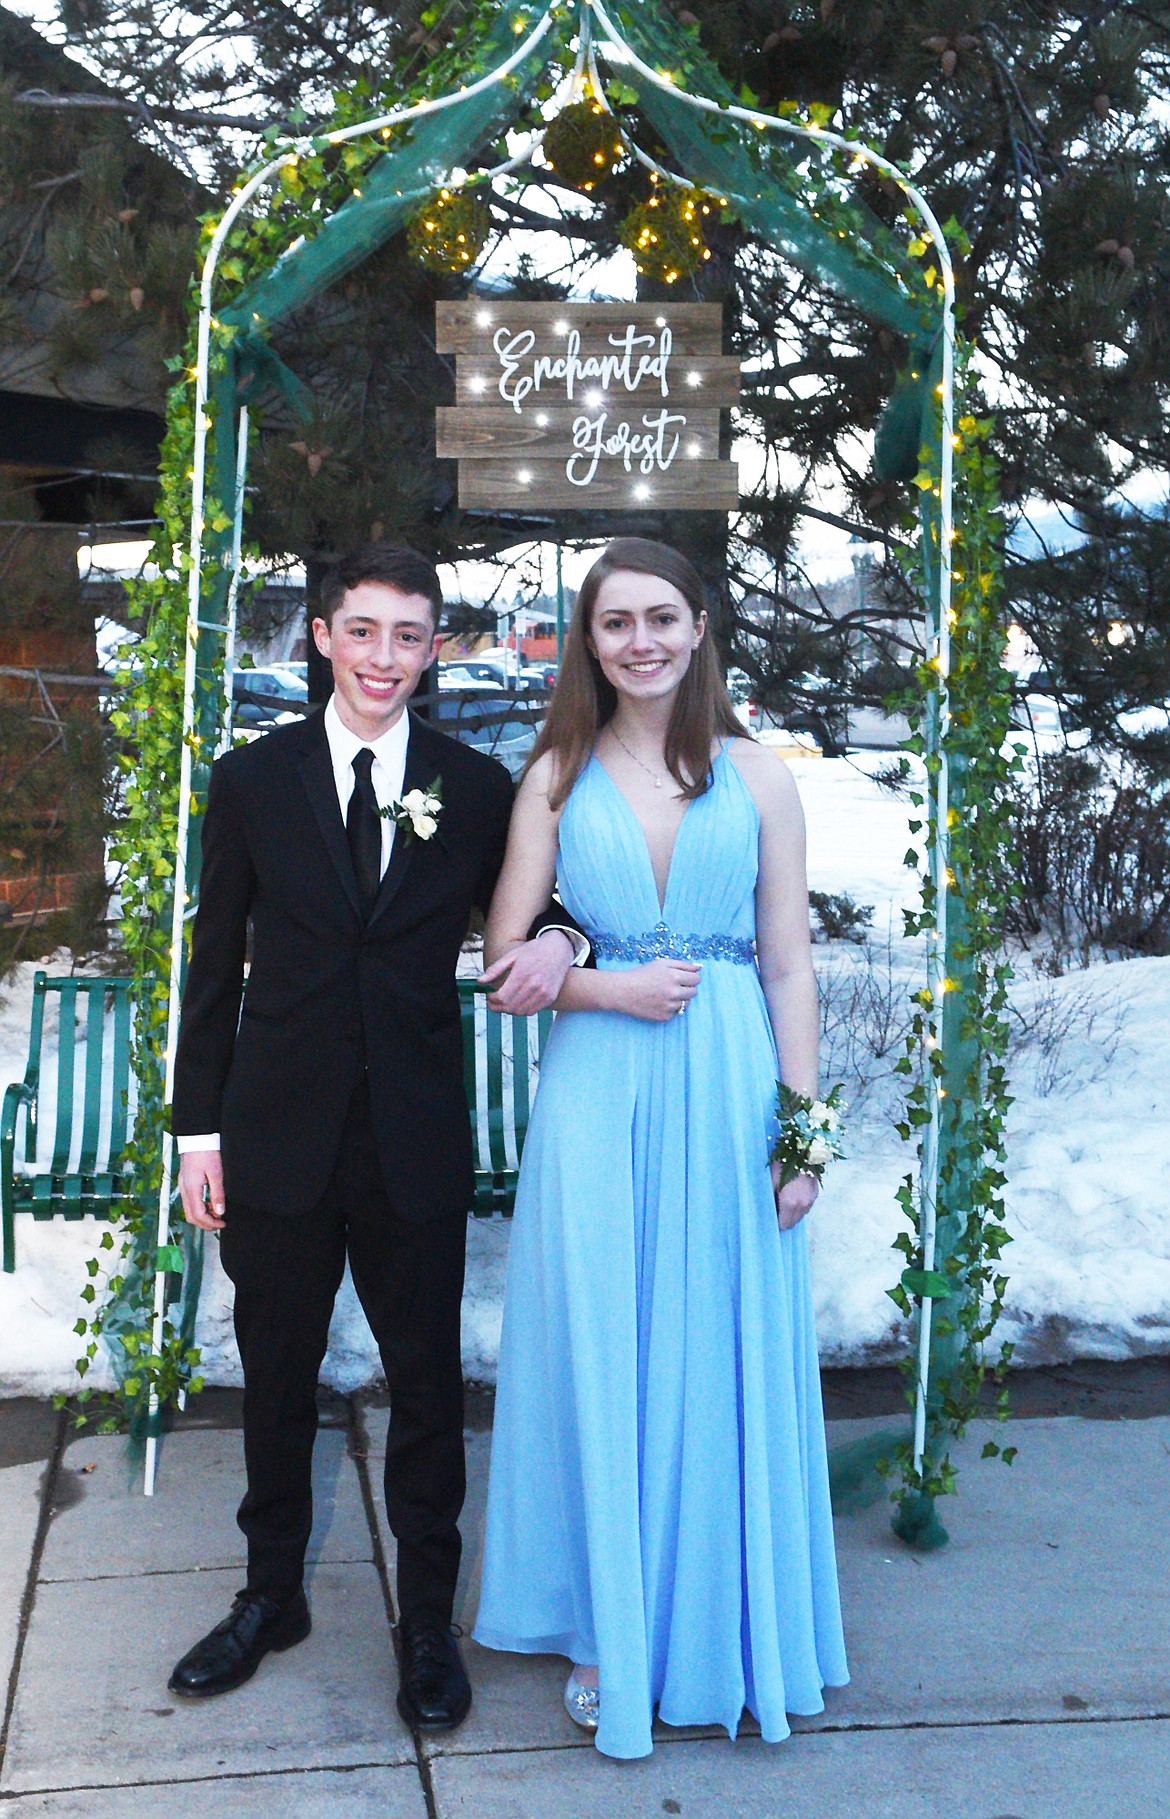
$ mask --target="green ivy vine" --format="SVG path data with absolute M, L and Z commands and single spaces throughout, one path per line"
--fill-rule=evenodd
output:
M 1004 1223 L 1005 1129 L 1010 1100 L 1006 1065 L 1009 964 L 1003 957 L 1002 930 L 1013 887 L 1011 797 L 1018 757 L 1006 755 L 1012 680 L 1003 665 L 1002 528 L 990 418 L 960 413 L 955 430 L 955 533 L 951 547 L 949 725 L 942 743 L 949 765 L 952 791 L 948 815 L 948 931 L 942 1005 L 936 1007 L 929 986 L 917 991 L 912 1025 L 897 1070 L 906 1080 L 906 1103 L 898 1134 L 915 1146 L 920 1166 L 933 1095 L 942 1100 L 937 1249 L 933 1270 L 924 1269 L 921 1209 L 912 1172 L 905 1176 L 897 1197 L 908 1226 L 894 1241 L 907 1266 L 889 1296 L 909 1320 L 926 1297 L 933 1301 L 932 1376 L 922 1469 L 916 1469 L 910 1440 L 898 1443 L 892 1464 L 900 1509 L 894 1525 L 905 1538 L 926 1545 L 945 1537 L 933 1516 L 933 1501 L 955 1489 L 956 1471 L 949 1449 L 975 1415 L 989 1371 L 1000 1385 L 995 1413 L 1006 1421 L 1009 1403 L 1002 1377 L 1013 1348 L 1005 1342 L 989 1362 L 988 1349 L 1008 1288 L 1000 1259 L 1010 1237 Z M 935 795 L 941 756 L 929 750 L 928 727 L 939 713 L 943 683 L 936 663 L 920 663 L 912 692 L 898 704 L 912 722 L 906 749 L 924 758 L 928 786 L 910 798 L 919 816 L 909 826 L 924 842 L 925 858 L 911 848 L 906 863 L 922 870 L 921 907 L 904 913 L 906 936 L 938 939 L 938 903 L 928 864 L 940 834 Z M 911 564 L 917 585 L 940 558 L 937 517 L 927 509 Z M 924 448 L 915 484 L 928 502 L 939 495 L 938 444 Z M 910 1403 L 916 1398 L 917 1348 L 904 1361 Z M 1000 1456 L 1010 1465 L 1016 1449 L 988 1439 L 982 1456 Z M 957 395 L 962 399 L 970 350 L 961 348 Z M 941 1014 L 942 1041 L 935 1047 L 936 1011 Z

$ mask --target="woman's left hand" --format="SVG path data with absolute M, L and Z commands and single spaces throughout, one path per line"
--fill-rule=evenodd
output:
M 780 1187 L 781 1163 L 774 1162 L 769 1166 L 776 1200 L 778 1223 L 781 1230 L 792 1229 L 808 1214 L 819 1193 L 819 1183 L 816 1177 L 810 1174 L 800 1174 Z

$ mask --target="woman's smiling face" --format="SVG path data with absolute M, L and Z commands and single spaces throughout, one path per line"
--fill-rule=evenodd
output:
M 594 606 L 588 642 L 607 680 L 627 702 L 660 700 L 677 692 L 706 628 L 706 613 L 695 616 L 681 591 L 661 578 L 631 570 L 615 570 L 603 579 Z

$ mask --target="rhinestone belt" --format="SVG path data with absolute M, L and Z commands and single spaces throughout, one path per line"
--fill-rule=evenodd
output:
M 642 934 L 624 937 L 590 933 L 589 938 L 599 959 L 643 962 L 662 957 L 689 961 L 722 960 L 740 964 L 754 964 L 756 947 L 751 939 L 720 935 L 681 934 L 670 929 L 665 922 L 661 922 Z

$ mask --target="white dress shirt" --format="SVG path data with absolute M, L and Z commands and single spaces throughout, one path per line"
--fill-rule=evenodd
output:
M 380 809 L 402 797 L 410 727 L 409 714 L 404 708 L 395 724 L 375 741 L 364 741 L 344 725 L 337 709 L 335 695 L 331 695 L 323 715 L 342 819 L 345 823 L 354 784 L 353 760 L 366 743 L 374 754 L 371 776 L 375 796 Z M 380 875 L 384 875 L 389 863 L 396 831 L 394 822 L 383 816 L 381 824 L 382 845 Z
M 409 716 L 405 708 L 393 726 L 377 740 L 368 742 L 362 740 L 345 726 L 336 707 L 336 697 L 331 694 L 323 715 L 342 821 L 345 822 L 354 784 L 353 759 L 366 743 L 375 754 L 370 774 L 379 809 L 402 797 L 410 727 Z M 221 1146 L 218 1132 L 180 1137 L 176 1139 L 178 1153 L 218 1150 Z M 394 822 L 382 817 L 381 876 L 385 874 L 391 856 L 396 830 Z M 559 930 L 566 935 L 574 949 L 574 966 L 583 965 L 590 951 L 589 941 L 575 931 L 565 928 Z

